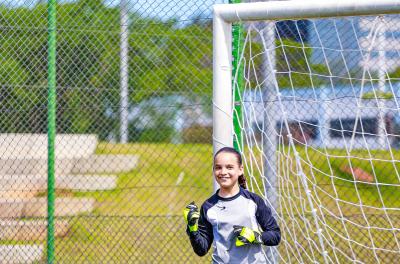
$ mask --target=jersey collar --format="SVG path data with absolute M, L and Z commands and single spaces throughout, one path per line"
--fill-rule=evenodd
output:
M 239 191 L 236 195 L 227 198 L 219 196 L 219 189 L 217 190 L 216 195 L 219 200 L 226 201 L 230 201 L 235 199 L 239 197 L 242 193 L 242 189 L 240 186 Z

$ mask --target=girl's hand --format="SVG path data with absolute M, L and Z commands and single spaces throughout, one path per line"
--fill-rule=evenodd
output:
M 187 224 L 190 232 L 194 232 L 198 230 L 198 220 L 200 215 L 199 212 L 197 205 L 196 206 L 194 202 L 192 202 L 186 206 L 183 213 L 184 213 L 184 217 Z
M 249 244 L 262 244 L 261 234 L 257 231 L 251 229 L 247 227 L 236 225 L 232 226 L 234 227 L 233 233 L 236 238 L 236 243 L 235 241 L 236 246 L 241 246 Z

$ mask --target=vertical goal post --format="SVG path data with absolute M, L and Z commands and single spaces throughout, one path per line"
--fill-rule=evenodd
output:
M 333 18 L 350 16 L 353 17 L 357 16 L 380 15 L 400 14 L 400 0 L 294 0 L 290 1 L 274 1 L 251 3 L 227 4 L 220 4 L 214 5 L 213 16 L 213 151 L 214 155 L 221 147 L 234 146 L 236 130 L 234 126 L 235 112 L 236 105 L 234 83 L 232 76 L 238 75 L 239 69 L 233 65 L 232 48 L 233 39 L 232 32 L 232 24 L 237 23 L 256 21 L 275 21 L 284 20 L 307 19 Z M 304 173 L 300 170 L 299 175 L 307 196 L 308 203 L 314 222 L 319 245 L 324 263 L 331 263 L 326 248 L 331 246 L 324 242 L 324 238 L 319 227 L 317 209 L 313 208 L 313 202 Z M 292 138 L 289 133 L 289 146 L 293 146 L 296 166 L 300 164 L 299 158 Z M 289 132 L 289 127 L 286 119 L 284 125 Z M 278 84 L 276 84 L 275 91 L 279 90 Z M 276 164 L 270 164 L 270 166 L 279 166 Z M 217 185 L 214 181 L 214 189 Z M 269 151 L 267 155 L 272 155 Z M 238 138 L 242 137 L 240 134 Z
M 313 0 L 304 0 L 294 1 L 278 1 L 234 4 L 220 4 L 214 5 L 213 16 L 213 147 L 214 153 L 224 146 L 232 146 L 233 142 L 233 131 L 232 124 L 233 120 L 232 109 L 233 102 L 232 91 L 232 23 L 243 21 L 272 20 L 294 19 L 319 18 L 381 14 L 396 14 L 400 13 L 400 1 L 396 0 L 359 0 L 355 1 L 343 0 L 329 0 L 325 1 Z

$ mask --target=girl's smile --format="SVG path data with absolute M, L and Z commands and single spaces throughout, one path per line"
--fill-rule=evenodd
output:
M 243 174 L 243 166 L 239 164 L 237 158 L 234 153 L 220 152 L 216 157 L 214 163 L 214 174 L 217 182 L 220 186 L 222 191 L 226 192 L 230 192 L 238 189 L 238 180 L 239 176 Z

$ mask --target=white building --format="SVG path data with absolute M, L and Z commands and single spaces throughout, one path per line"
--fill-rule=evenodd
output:
M 352 70 L 365 67 L 368 70 L 375 72 L 382 70 L 386 72 L 391 72 L 400 66 L 400 15 L 387 15 L 382 17 L 347 18 L 314 20 L 308 25 L 309 45 L 313 48 L 312 59 L 313 63 L 317 63 L 326 64 L 326 58 L 333 73 L 339 75 L 346 75 L 348 70 Z
M 287 129 L 285 122 L 285 111 L 290 129 L 296 143 L 309 145 L 317 147 L 357 149 L 386 149 L 397 142 L 397 133 L 394 128 L 398 125 L 394 120 L 400 116 L 399 107 L 400 103 L 396 98 L 379 102 L 375 99 L 366 100 L 354 94 L 360 94 L 360 89 L 349 87 L 335 87 L 335 94 L 330 88 L 281 90 L 281 101 L 275 99 L 275 103 L 265 107 L 256 91 L 248 92 L 245 96 L 245 107 L 244 114 L 248 126 L 246 133 L 253 133 L 255 138 L 259 137 L 260 129 L 266 121 L 273 122 L 277 135 L 286 135 Z M 381 107 L 377 107 L 378 103 L 382 103 Z

